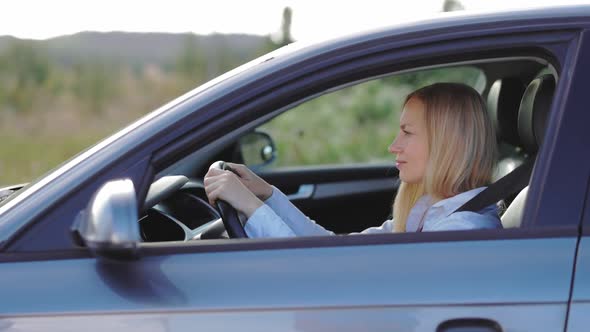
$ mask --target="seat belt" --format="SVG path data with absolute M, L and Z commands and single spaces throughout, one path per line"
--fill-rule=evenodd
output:
M 477 212 L 493 204 L 497 204 L 501 200 L 511 195 L 519 192 L 528 185 L 532 171 L 535 159 L 534 157 L 527 159 L 519 166 L 506 175 L 489 186 L 452 213 L 466 211 Z

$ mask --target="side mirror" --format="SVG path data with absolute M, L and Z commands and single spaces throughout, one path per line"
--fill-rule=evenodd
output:
M 136 196 L 133 182 L 128 179 L 110 181 L 103 185 L 94 195 L 85 211 L 81 212 L 72 227 L 74 237 L 78 244 L 87 246 L 95 256 L 118 260 L 138 259 L 138 248 L 141 241 L 138 219 L 138 212 Z
M 243 136 L 239 139 L 238 144 L 240 151 L 244 161 L 244 164 L 252 168 L 259 168 L 267 165 L 273 162 L 276 158 L 276 150 L 274 142 L 270 135 L 261 131 L 254 131 Z

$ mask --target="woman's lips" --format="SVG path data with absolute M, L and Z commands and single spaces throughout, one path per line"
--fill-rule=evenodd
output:
M 407 162 L 403 161 L 396 161 L 396 167 L 399 168 L 400 166 L 405 164 Z

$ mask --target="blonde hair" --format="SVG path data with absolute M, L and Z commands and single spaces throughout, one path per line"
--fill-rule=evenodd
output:
M 404 105 L 412 98 L 418 98 L 424 105 L 424 116 L 428 140 L 429 157 L 425 175 L 421 183 L 413 184 L 402 182 L 394 201 L 393 210 L 396 232 L 405 232 L 407 219 L 410 211 L 420 197 L 427 193 L 433 198 L 433 202 L 454 196 L 462 192 L 489 184 L 491 180 L 496 160 L 496 140 L 494 128 L 486 110 L 483 99 L 477 91 L 467 85 L 455 83 L 437 83 L 416 90 L 407 96 Z

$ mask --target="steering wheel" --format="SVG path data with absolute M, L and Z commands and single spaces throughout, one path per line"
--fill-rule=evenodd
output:
M 230 238 L 248 238 L 248 237 L 240 220 L 239 219 L 236 209 L 226 202 L 222 200 L 216 200 L 216 206 L 220 214 L 221 218 Z M 235 173 L 224 161 L 218 161 L 212 166 L 222 170 L 227 170 Z

